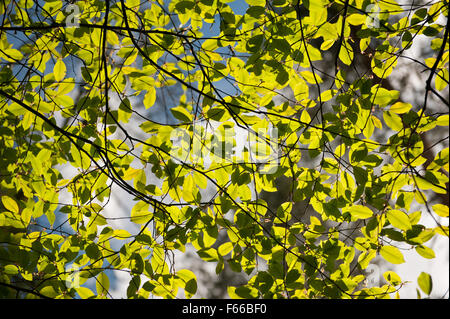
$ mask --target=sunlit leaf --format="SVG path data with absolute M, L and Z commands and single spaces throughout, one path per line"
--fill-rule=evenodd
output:
M 380 252 L 381 256 L 387 261 L 393 264 L 401 264 L 405 262 L 403 255 L 399 249 L 393 246 L 385 246 L 381 247 Z
M 430 295 L 433 287 L 432 277 L 427 273 L 423 272 L 422 271 L 418 277 L 417 281 L 420 288 L 420 289 L 428 295 Z
M 433 250 L 430 248 L 423 245 L 418 245 L 420 246 L 416 246 L 415 249 L 418 254 L 427 259 L 431 259 L 435 258 L 435 254 Z
M 393 226 L 403 230 L 406 230 L 411 229 L 411 223 L 409 218 L 407 214 L 399 210 L 387 210 L 386 215 L 386 216 L 389 221 Z
M 367 207 L 360 205 L 353 205 L 355 206 L 351 206 L 348 210 L 353 218 L 358 219 L 366 219 L 372 216 L 373 214 L 372 210 L 371 210 Z
M 384 273 L 383 276 L 386 280 L 388 282 L 395 286 L 396 286 L 402 283 L 400 276 L 394 272 L 392 271 L 388 271 Z
M 412 105 L 408 103 L 400 102 L 396 102 L 390 107 L 389 111 L 396 114 L 405 113 L 409 111 L 412 107 Z
M 3 204 L 6 209 L 16 214 L 20 213 L 19 212 L 19 208 L 15 200 L 12 198 L 8 196 L 5 195 L 1 197 L 2 201 Z
M 64 78 L 66 74 L 66 66 L 62 59 L 58 59 L 55 64 L 53 70 L 56 82 L 57 81 L 62 81 Z
M 103 272 L 102 272 L 97 276 L 96 281 L 96 286 L 97 294 L 100 295 L 105 295 L 107 294 L 109 290 L 110 282 L 108 276 Z
M 433 210 L 438 216 L 445 217 L 449 217 L 449 207 L 445 205 L 441 204 L 436 204 L 432 206 Z

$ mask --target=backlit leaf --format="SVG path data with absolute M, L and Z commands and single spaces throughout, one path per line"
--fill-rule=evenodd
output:
M 352 205 L 348 210 L 353 218 L 358 219 L 365 219 L 370 218 L 373 214 L 372 210 L 371 210 L 367 207 L 360 205 Z
M 411 229 L 411 223 L 409 218 L 407 214 L 399 210 L 389 210 L 386 212 L 386 216 L 389 221 L 393 226 L 403 230 L 406 230 Z
M 389 111 L 396 114 L 405 113 L 409 111 L 412 107 L 412 105 L 408 103 L 400 102 L 396 102 L 390 107 Z
M 393 246 L 382 246 L 380 250 L 380 253 L 383 258 L 387 261 L 393 264 L 401 264 L 405 262 L 403 255 L 399 249 Z
M 4 195 L 1 199 L 3 204 L 6 209 L 16 214 L 20 213 L 19 212 L 19 208 L 15 200 L 8 196 Z
M 432 277 L 427 273 L 423 272 L 422 271 L 418 277 L 417 281 L 420 288 L 420 289 L 428 295 L 430 295 L 433 287 Z
M 433 210 L 438 216 L 445 217 L 449 217 L 449 207 L 445 205 L 441 204 L 436 204 L 432 206 Z
M 58 59 L 55 64 L 53 70 L 53 71 L 55 78 L 56 81 L 62 81 L 64 78 L 66 74 L 66 66 L 62 59 Z
M 416 252 L 422 256 L 423 257 L 427 259 L 431 259 L 435 258 L 435 254 L 433 250 L 430 248 L 423 245 L 420 245 L 415 247 Z
M 105 273 L 103 272 L 101 272 L 97 277 L 96 282 L 96 286 L 97 294 L 100 295 L 107 295 L 107 292 L 108 294 L 110 284 L 109 279 Z
M 400 276 L 394 272 L 392 271 L 388 271 L 384 273 L 383 276 L 386 280 L 388 282 L 395 286 L 396 286 L 402 283 Z

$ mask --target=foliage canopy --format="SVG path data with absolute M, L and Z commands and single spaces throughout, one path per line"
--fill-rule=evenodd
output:
M 0 5 L 2 21 L 0 29 L 0 295 L 5 297 L 110 298 L 110 280 L 116 271 L 129 273 L 128 298 L 194 296 L 198 288 L 196 275 L 189 267 L 175 268 L 175 257 L 192 248 L 204 262 L 215 263 L 217 275 L 226 268 L 249 275 L 245 285 L 227 287 L 231 298 L 384 298 L 398 291 L 405 282 L 392 270 L 383 274 L 384 281 L 374 288 L 366 286 L 367 270 L 377 256 L 394 265 L 406 262 L 402 251 L 414 249 L 424 258 L 435 258 L 435 252 L 426 244 L 435 236 L 448 236 L 448 203 L 433 201 L 436 194 L 448 195 L 448 134 L 439 138 L 449 124 L 448 83 L 449 40 L 448 4 L 445 0 L 424 4 L 399 5 L 395 0 L 309 0 L 251 0 L 232 2 L 225 0 L 140 1 L 136 0 L 77 1 L 72 4 L 57 0 L 40 1 L 6 0 Z M 405 60 L 424 70 L 424 95 L 421 103 L 411 103 L 387 83 L 396 76 L 397 65 Z M 120 218 L 108 204 L 119 189 L 129 194 L 130 210 Z M 427 59 L 417 58 L 410 52 L 417 41 L 429 43 L 431 53 Z M 281 203 L 274 206 L 263 194 L 279 192 L 279 180 L 285 180 Z M 417 282 L 424 293 L 431 294 L 431 277 L 423 272 Z M 435 227 L 426 227 L 420 223 L 422 213 L 434 217 Z M 125 230 L 122 221 L 136 227 Z

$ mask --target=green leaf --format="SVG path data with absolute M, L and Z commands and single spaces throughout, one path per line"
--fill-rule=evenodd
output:
M 417 281 L 419 286 L 422 291 L 428 295 L 430 295 L 433 287 L 432 278 L 428 273 L 422 272 L 421 273 L 418 277 Z
M 382 11 L 395 12 L 401 12 L 402 9 L 395 0 L 385 0 L 378 2 L 377 3 Z
M 244 286 L 236 287 L 229 286 L 228 288 L 227 286 L 227 291 L 231 299 L 253 299 L 258 297 L 258 291 L 256 288 Z
M 230 242 L 226 242 L 222 244 L 221 244 L 218 249 L 218 253 L 222 256 L 225 256 L 232 251 L 233 247 L 233 244 Z
M 191 298 L 197 291 L 197 280 L 195 274 L 191 271 L 187 269 L 182 269 L 178 271 L 177 272 L 177 276 L 181 279 L 184 284 L 184 286 L 185 294 L 186 298 Z
M 349 208 L 348 211 L 354 219 L 365 219 L 369 218 L 373 216 L 373 212 L 368 207 L 360 205 L 354 205 Z
M 397 131 L 401 131 L 403 128 L 403 124 L 401 118 L 397 115 L 388 111 L 384 112 L 383 113 L 383 118 L 385 122 L 392 130 Z
M 325 51 L 331 48 L 336 41 L 333 39 L 328 39 L 330 40 L 326 40 L 321 44 L 320 49 L 323 51 Z
M 145 89 L 147 89 L 147 92 L 144 97 L 143 102 L 144 105 L 146 109 L 150 108 L 151 107 L 155 104 L 156 98 L 156 91 L 154 87 L 149 87 Z
M 88 288 L 86 287 L 78 287 L 77 286 L 76 291 L 80 297 L 80 298 L 85 299 L 87 299 L 96 295 Z
M 113 233 L 113 236 L 119 239 L 123 239 L 130 238 L 131 236 L 131 235 L 127 230 L 121 229 L 115 229 Z
M 193 118 L 192 114 L 189 113 L 187 109 L 181 106 L 176 107 L 170 109 L 174 117 L 183 122 L 192 122 L 192 118 Z
M 354 25 L 360 25 L 365 23 L 368 18 L 364 15 L 354 13 L 356 14 L 352 14 L 347 17 L 346 20 L 349 24 Z
M 211 247 L 209 248 L 205 248 L 197 251 L 197 254 L 204 260 L 209 262 L 218 261 L 219 259 L 219 257 L 216 249 L 215 249 Z
M 339 58 L 343 63 L 347 65 L 351 65 L 353 60 L 354 55 L 353 50 L 349 44 L 348 45 L 347 41 L 343 41 L 343 43 L 341 46 L 339 53 Z
M 209 118 L 215 121 L 222 121 L 223 116 L 226 114 L 226 110 L 223 108 L 219 106 L 220 107 L 216 107 L 209 109 L 206 113 L 208 118 Z
M 2 202 L 5 208 L 15 214 L 19 214 L 19 208 L 15 200 L 10 197 L 5 195 L 6 196 L 2 196 Z
M 95 243 L 92 243 L 88 245 L 85 250 L 86 251 L 86 255 L 91 259 L 94 260 L 98 259 L 101 255 L 100 251 Z
M 437 74 L 435 78 L 435 86 L 437 90 L 441 91 L 445 89 L 448 85 L 449 81 L 449 71 L 446 69 L 441 69 Z
M 441 204 L 436 204 L 432 206 L 433 210 L 438 216 L 446 218 L 445 217 L 449 218 L 449 207 L 445 205 Z
M 135 297 L 135 295 L 139 289 L 141 281 L 140 277 L 138 276 L 133 276 L 130 281 L 126 291 L 128 299 L 129 298 Z
M 393 264 L 401 264 L 405 262 L 403 255 L 399 249 L 395 247 L 391 246 L 382 246 L 380 250 L 380 253 L 383 258 L 387 261 Z
M 389 110 L 390 112 L 398 114 L 405 113 L 407 113 L 412 107 L 412 105 L 408 103 L 401 102 L 397 102 L 391 106 Z
M 431 259 L 435 258 L 435 254 L 433 250 L 430 248 L 423 245 L 420 245 L 415 247 L 416 252 L 422 256 L 423 257 L 427 259 Z
M 153 215 L 149 210 L 149 204 L 143 201 L 140 201 L 132 208 L 131 213 L 131 222 L 133 222 L 137 224 L 144 224 L 148 222 L 153 216 Z
M 55 80 L 59 82 L 63 80 L 66 75 L 66 66 L 62 59 L 58 59 L 55 64 L 53 69 L 53 73 L 55 78 Z
M 5 265 L 3 270 L 6 274 L 11 275 L 17 275 L 19 272 L 18 267 L 14 265 L 8 264 L 10 265 Z
M 23 58 L 23 54 L 18 50 L 17 49 L 9 48 L 10 49 L 6 49 L 2 50 L 2 52 L 1 56 L 7 61 L 11 62 L 15 62 L 22 59 Z
M 388 220 L 393 226 L 398 228 L 402 230 L 407 230 L 412 228 L 412 226 L 408 215 L 405 213 L 399 210 L 389 210 L 386 212 L 386 216 Z
M 386 281 L 395 286 L 396 286 L 402 283 L 400 276 L 395 273 L 396 272 L 390 271 L 388 271 L 384 273 L 383 276 L 386 280 Z
M 101 272 L 97 277 L 96 282 L 96 286 L 97 294 L 106 296 L 109 290 L 110 284 L 108 276 L 103 272 Z
M 381 107 L 388 105 L 391 101 L 396 99 L 397 97 L 398 99 L 398 91 L 392 91 L 379 87 L 375 86 L 371 88 L 371 92 L 374 97 L 373 100 L 373 104 L 377 104 Z
M 246 3 L 250 6 L 258 6 L 265 7 L 266 3 L 266 0 L 245 0 Z
M 128 123 L 132 115 L 132 109 L 131 104 L 128 98 L 126 98 L 122 100 L 119 106 L 117 120 L 120 122 Z

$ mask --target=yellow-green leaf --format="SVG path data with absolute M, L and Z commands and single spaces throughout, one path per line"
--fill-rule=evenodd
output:
M 187 269 L 182 269 L 176 272 L 177 275 L 181 281 L 185 291 L 186 298 L 191 298 L 197 291 L 197 282 L 195 274 L 191 271 Z
M 412 228 L 411 223 L 409 218 L 407 214 L 399 210 L 389 210 L 386 212 L 386 216 L 388 220 L 393 226 L 402 230 L 407 230 Z
M 233 248 L 233 244 L 230 242 L 226 242 L 222 244 L 221 244 L 218 249 L 218 253 L 222 256 L 224 256 L 228 254 Z
M 192 175 L 190 174 L 189 174 L 185 176 L 183 184 L 183 198 L 188 202 L 193 202 L 195 199 L 198 192 L 198 188 L 195 187 L 195 182 Z
M 422 256 L 423 257 L 427 259 L 431 259 L 435 258 L 435 254 L 433 250 L 430 248 L 423 245 L 420 245 L 415 247 L 416 252 Z
M 171 111 L 175 118 L 176 118 L 182 121 L 183 122 L 191 122 L 193 117 L 186 108 L 182 107 L 183 106 L 179 106 L 177 107 L 171 108 Z
M 144 97 L 143 102 L 144 105 L 146 109 L 147 109 L 151 107 L 155 104 L 156 98 L 156 91 L 154 87 L 145 88 L 147 89 L 147 92 Z
M 96 286 L 97 294 L 100 295 L 105 295 L 108 293 L 110 284 L 108 276 L 103 272 L 97 276 L 96 282 Z
M 432 281 L 432 277 L 427 273 L 423 272 L 422 271 L 417 280 L 418 284 L 422 291 L 429 295 L 431 294 L 433 284 Z
M 383 118 L 385 122 L 392 130 L 397 131 L 401 131 L 403 127 L 402 121 L 400 117 L 397 115 L 388 111 L 383 113 Z
M 320 97 L 320 101 L 325 102 L 330 100 L 338 91 L 337 90 L 329 89 L 331 90 L 327 90 L 321 93 Z
M 333 39 L 327 39 L 329 40 L 325 40 L 321 45 L 320 49 L 323 51 L 325 51 L 332 47 L 335 42 L 335 40 Z
M 17 266 L 13 265 L 9 264 L 11 265 L 8 265 L 4 266 L 3 272 L 7 274 L 8 275 L 17 275 L 19 271 L 18 270 Z
M 382 11 L 386 11 L 391 12 L 394 14 L 398 13 L 402 11 L 402 9 L 395 0 L 385 0 L 377 2 Z
M 392 271 L 386 271 L 383 275 L 383 276 L 386 280 L 388 282 L 395 286 L 396 286 L 402 283 L 400 276 L 394 272 Z
M 89 288 L 83 287 L 79 287 L 75 289 L 79 295 L 82 299 L 86 299 L 90 297 L 94 296 L 94 294 Z
M 378 104 L 381 107 L 387 106 L 390 102 L 398 98 L 399 94 L 399 92 L 395 90 L 388 90 L 384 88 L 376 86 L 375 86 L 371 88 L 371 92 L 374 96 L 373 101 L 374 104 Z
M 55 64 L 53 70 L 54 76 L 56 81 L 58 81 L 58 82 L 63 80 L 66 74 L 66 68 L 65 64 L 62 59 L 58 59 Z
M 380 252 L 381 256 L 387 261 L 393 264 L 401 264 L 405 262 L 403 255 L 399 249 L 395 247 L 391 246 L 385 246 L 381 247 Z
M 2 196 L 2 202 L 5 208 L 10 211 L 16 214 L 20 213 L 19 212 L 19 208 L 18 205 L 15 200 L 10 197 L 5 195 L 6 196 Z
M 447 113 L 446 115 L 442 115 L 438 117 L 436 121 L 436 125 L 441 126 L 449 126 L 449 116 Z
M 137 224 L 144 224 L 146 223 L 152 218 L 153 214 L 147 210 L 132 210 L 131 215 L 131 222 L 133 222 Z
M 445 217 L 449 217 L 449 207 L 445 205 L 441 204 L 436 204 L 432 206 L 433 210 L 438 216 Z
M 437 90 L 441 91 L 448 85 L 449 81 L 449 73 L 447 69 L 441 69 L 437 74 L 435 78 L 435 85 Z
M 128 231 L 121 229 L 117 229 L 113 231 L 113 236 L 120 239 L 123 239 L 131 237 L 131 235 Z
M 408 103 L 400 102 L 396 102 L 390 107 L 389 111 L 398 114 L 400 114 L 408 112 L 412 107 L 412 105 Z
M 339 53 L 339 58 L 343 63 L 350 66 L 353 60 L 353 55 L 354 57 L 353 51 L 350 45 L 349 45 L 345 40 L 341 46 Z
M 360 205 L 353 205 L 355 206 L 351 206 L 348 210 L 352 217 L 356 219 L 365 219 L 371 217 L 373 214 L 372 209 L 371 211 L 368 207 Z
M 317 83 L 322 83 L 323 81 L 319 75 L 314 73 L 310 71 L 303 71 L 301 72 L 300 73 L 302 77 L 303 77 L 305 81 L 311 84 L 315 84 L 317 80 Z
M 349 24 L 354 25 L 360 25 L 364 23 L 367 19 L 366 15 L 358 14 L 354 13 L 356 14 L 352 14 L 347 17 L 346 20 Z
M 441 235 L 445 237 L 449 237 L 449 228 L 448 226 L 444 226 L 440 225 L 442 226 L 438 226 L 433 229 L 436 233 Z
M 23 57 L 22 53 L 18 50 L 16 49 L 11 48 L 7 49 L 1 50 L 3 54 L 0 55 L 6 60 L 10 62 L 17 62 L 17 61 L 22 59 Z

